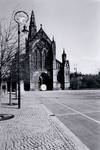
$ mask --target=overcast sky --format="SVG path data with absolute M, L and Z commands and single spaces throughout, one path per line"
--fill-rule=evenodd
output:
M 11 15 L 13 10 L 22 10 L 26 11 L 29 15 L 30 17 L 31 10 L 34 10 L 37 27 L 39 30 L 40 24 L 43 24 L 43 28 L 44 30 L 50 38 L 51 40 L 53 35 L 54 35 L 56 43 L 57 57 L 60 61 L 61 59 L 61 54 L 63 50 L 63 48 L 65 48 L 69 62 L 70 60 L 71 71 L 74 71 L 74 67 L 77 67 L 78 72 L 87 73 L 97 73 L 100 69 L 100 0 L 0 0 L 0 19 L 3 18 L 9 19 Z

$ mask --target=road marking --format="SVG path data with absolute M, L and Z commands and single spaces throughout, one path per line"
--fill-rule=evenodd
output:
M 100 121 L 98 121 L 90 117 L 89 116 L 82 113 L 74 109 L 69 106 L 56 102 L 55 103 L 63 106 L 73 111 L 78 114 L 79 114 L 84 117 L 97 123 L 98 124 L 100 124 Z
M 83 113 L 87 114 L 98 113 L 100 113 L 100 111 L 88 111 Z
M 54 114 L 57 116 L 64 116 L 73 115 L 77 115 L 79 113 L 66 113 L 64 114 Z
M 76 115 L 80 113 L 70 113 L 58 114 L 56 113 L 57 116 L 63 116 L 67 115 L 65 116 L 72 115 Z M 100 111 L 86 111 L 88 112 L 84 112 L 84 114 L 89 114 L 96 113 L 100 113 Z

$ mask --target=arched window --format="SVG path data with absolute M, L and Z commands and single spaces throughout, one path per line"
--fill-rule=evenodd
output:
M 41 69 L 41 54 L 39 50 L 37 52 L 37 69 Z
M 42 52 L 40 52 L 40 67 L 42 70 Z
M 34 54 L 34 69 L 37 69 L 37 51 L 35 49 Z
M 45 69 L 46 59 L 46 51 L 44 49 L 42 56 L 42 65 L 43 69 Z

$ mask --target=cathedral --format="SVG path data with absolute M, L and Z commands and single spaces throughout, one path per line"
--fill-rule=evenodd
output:
M 26 58 L 25 63 L 25 73 L 24 86 L 25 90 L 42 90 L 41 88 L 44 84 L 44 89 L 47 90 L 57 90 L 61 89 L 64 90 L 69 89 L 70 85 L 70 69 L 69 62 L 67 59 L 66 55 L 65 50 L 63 50 L 62 57 L 62 62 L 56 59 L 56 44 L 54 38 L 51 40 L 47 35 L 43 29 L 42 25 L 40 25 L 40 27 L 39 31 L 37 31 L 37 27 L 36 25 L 34 11 L 32 11 L 31 14 L 30 20 L 28 37 L 26 38 L 25 43 L 26 50 L 25 55 Z

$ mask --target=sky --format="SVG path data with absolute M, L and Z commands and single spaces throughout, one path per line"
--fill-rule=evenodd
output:
M 5 17 L 8 21 L 13 11 L 23 10 L 27 12 L 30 18 L 31 11 L 34 10 L 37 27 L 38 29 L 40 28 L 40 24 L 42 24 L 44 30 L 50 38 L 51 40 L 54 35 L 55 42 L 56 40 L 56 45 L 57 59 L 61 60 L 61 56 L 63 49 L 64 48 L 67 54 L 67 58 L 69 59 L 70 64 L 71 72 L 75 72 L 74 68 L 77 68 L 77 71 L 86 74 L 94 74 L 99 72 L 100 70 L 100 17 L 100 0 L 0 0 L 0 20 Z

